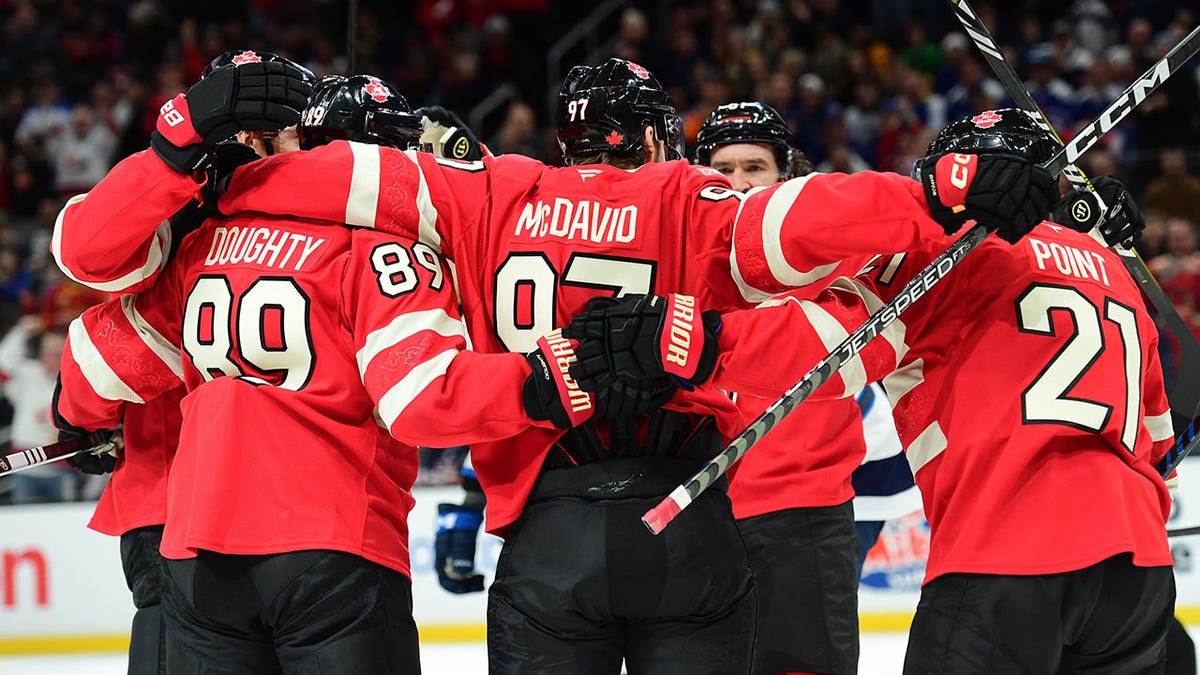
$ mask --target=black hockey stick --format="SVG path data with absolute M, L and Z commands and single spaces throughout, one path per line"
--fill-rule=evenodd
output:
M 1189 425 L 1200 412 L 1200 345 L 1159 285 L 1136 250 L 1116 245 L 1115 250 L 1129 273 L 1155 307 L 1180 347 L 1180 364 L 1175 384 L 1168 396 L 1175 426 Z M 947 0 L 954 8 L 957 17 L 1018 107 L 1034 115 L 1042 128 L 1062 145 L 1063 141 L 1028 91 L 986 26 L 965 0 Z M 1116 100 L 1122 105 L 1135 106 L 1200 49 L 1200 26 L 1186 37 Z M 1105 206 L 1083 171 L 1074 165 L 1078 154 L 1069 155 L 1070 162 L 1063 172 L 1073 187 L 1090 191 L 1095 195 L 1098 210 L 1103 214 Z M 1105 127 L 1103 114 L 1101 128 L 1090 133 L 1102 135 L 1118 121 L 1112 119 Z
M 1189 527 L 1170 530 L 1167 531 L 1167 536 L 1170 537 L 1186 536 L 1200 534 L 1200 526 L 1192 526 L 1194 527 Z
M 982 224 L 971 228 L 902 288 L 896 296 L 850 335 L 771 405 L 699 472 L 643 515 L 642 520 L 652 533 L 658 534 L 689 504 L 719 478 L 756 443 L 848 362 L 948 273 L 986 238 L 988 231 Z
M 816 387 L 825 382 L 867 343 L 896 319 L 898 315 L 957 264 L 961 257 L 974 248 L 983 238 L 983 227 L 976 225 L 902 289 L 896 297 L 852 334 L 787 391 L 692 478 L 675 489 L 657 505 L 643 515 L 642 521 L 652 533 L 658 534 L 686 507 L 720 477 L 764 435 L 808 397 Z M 1152 78 L 1143 90 L 1138 88 L 1145 78 L 1132 86 L 1081 131 L 1076 138 L 1041 166 L 1054 175 L 1060 173 L 1097 142 L 1101 136 L 1123 119 L 1152 91 L 1165 80 L 1166 76 Z M 1152 73 L 1169 61 L 1178 50 L 1178 46 L 1152 69 Z M 1178 68 L 1180 60 L 1166 75 Z M 945 270 L 937 269 L 939 265 L 947 265 Z M 1136 97 L 1130 92 L 1141 91 Z M 973 234 L 978 240 L 971 241 Z
M 112 444 L 115 434 L 111 431 L 102 431 L 78 438 L 73 438 L 5 455 L 0 456 L 0 476 L 8 475 L 22 470 L 52 462 L 84 451 L 94 451 Z
M 1161 475 L 1166 479 L 1176 470 L 1180 461 L 1200 445 L 1200 438 L 1197 434 L 1197 420 L 1187 423 L 1184 429 L 1178 433 L 1172 446 L 1157 467 Z M 1178 417 L 1173 414 L 1173 418 Z

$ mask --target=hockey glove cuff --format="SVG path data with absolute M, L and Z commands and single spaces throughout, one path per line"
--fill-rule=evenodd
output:
M 599 391 L 621 381 L 654 380 L 667 376 L 676 378 L 686 387 L 702 383 L 710 377 L 715 366 L 718 348 L 716 335 L 720 327 L 720 316 L 716 311 L 697 312 L 694 297 L 674 294 L 669 297 L 630 295 L 618 300 L 603 298 L 591 300 L 584 312 L 563 329 L 564 335 L 584 341 L 579 350 L 580 364 L 572 370 L 585 390 Z
M 204 167 L 211 158 L 212 146 L 233 136 L 240 131 L 274 131 L 297 124 L 313 88 L 305 73 L 292 64 L 280 62 L 266 62 L 223 66 L 162 106 L 151 141 L 151 147 L 170 167 L 183 173 L 189 173 Z
M 1058 201 L 1056 181 L 1046 170 L 1015 155 L 997 154 L 978 155 L 955 153 L 948 153 L 925 162 L 934 168 L 921 177 L 931 215 L 949 235 L 955 233 L 969 220 L 974 220 L 1010 243 L 1014 243 L 1045 219 Z
M 415 110 L 414 114 L 421 116 L 422 125 L 424 130 L 419 140 L 422 149 L 439 157 L 465 161 L 473 161 L 480 160 L 484 154 L 481 142 L 468 126 L 450 110 L 441 106 L 427 106 Z
M 569 372 L 569 367 L 577 361 L 576 350 L 578 343 L 563 337 L 560 330 L 556 330 L 538 340 L 538 349 L 525 355 L 532 370 L 523 387 L 523 401 L 527 412 L 533 420 L 548 420 L 561 430 L 580 425 L 596 412 L 595 399 L 593 395 L 582 390 Z
M 101 475 L 113 472 L 124 446 L 122 432 L 117 429 L 106 429 L 91 433 L 77 427 L 72 427 L 59 430 L 58 441 L 76 438 L 86 439 L 87 444 L 96 444 L 91 449 L 66 457 L 66 461 L 69 466 L 83 473 L 95 475 Z

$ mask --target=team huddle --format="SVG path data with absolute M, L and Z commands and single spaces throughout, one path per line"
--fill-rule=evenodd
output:
M 857 673 L 858 581 L 865 554 L 886 516 L 854 501 L 878 483 L 919 489 L 931 532 L 928 567 L 905 658 L 904 673 L 1162 672 L 1176 592 L 1164 525 L 1172 498 L 1156 467 L 1174 441 L 1154 322 L 1112 248 L 1137 232 L 1142 215 L 1120 183 L 1096 181 L 1106 202 L 1121 205 L 1097 232 L 1063 215 L 1057 179 L 1042 167 L 1061 147 L 1025 111 L 995 110 L 947 125 L 909 177 L 891 173 L 814 173 L 777 112 L 757 101 L 720 105 L 703 125 L 694 164 L 683 147 L 681 122 L 663 85 L 641 65 L 617 58 L 571 70 L 558 93 L 557 136 L 566 166 L 554 167 L 520 155 L 492 155 L 450 110 L 412 109 L 395 87 L 374 75 L 317 77 L 281 56 L 244 51 L 218 57 L 199 82 L 163 107 L 149 148 L 124 159 L 90 192 L 70 200 L 57 219 L 51 251 L 67 276 L 115 296 L 72 322 L 55 399 L 55 423 L 69 436 L 122 427 L 123 453 L 75 457 L 81 470 L 113 473 L 90 527 L 121 538 L 121 558 L 137 606 L 130 650 L 130 673 L 420 673 L 406 524 L 421 447 L 471 446 L 464 504 L 444 504 L 435 566 L 452 593 L 483 590 L 472 560 L 480 523 L 504 540 L 486 611 L 490 673 Z M 639 520 L 858 327 L 869 320 L 975 223 L 994 233 L 885 329 L 657 536 Z M 869 457 L 863 415 L 891 410 L 903 454 Z

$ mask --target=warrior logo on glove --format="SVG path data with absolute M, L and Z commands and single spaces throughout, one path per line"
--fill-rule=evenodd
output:
M 670 304 L 670 324 L 662 336 L 661 350 L 664 355 L 664 369 L 670 374 L 675 375 L 685 380 L 691 380 L 696 374 L 700 355 L 692 353 L 693 335 L 696 331 L 695 310 L 695 300 L 692 296 L 674 295 Z

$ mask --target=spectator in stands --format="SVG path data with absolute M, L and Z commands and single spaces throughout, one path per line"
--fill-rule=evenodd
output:
M 516 153 L 543 160 L 545 156 L 544 146 L 538 138 L 535 114 L 532 106 L 520 101 L 510 104 L 504 123 L 496 135 L 487 144 L 492 153 L 497 155 L 501 154 Z
M 1171 217 L 1166 224 L 1166 252 L 1149 261 L 1148 266 L 1170 299 L 1184 321 L 1188 323 L 1194 335 L 1200 340 L 1200 253 L 1197 249 L 1198 235 L 1195 224 L 1183 217 Z
M 3 375 L 2 392 L 14 407 L 11 437 L 13 451 L 20 451 L 54 442 L 58 435 L 49 412 L 65 340 L 65 330 L 44 331 L 40 316 L 26 315 L 0 341 L 0 371 Z M 61 462 L 28 469 L 11 477 L 13 504 L 74 500 L 77 494 L 75 472 Z M 30 355 L 30 344 L 35 344 L 36 357 Z
M 1073 88 L 1059 76 L 1061 66 L 1053 46 L 1048 43 L 1040 43 L 1029 50 L 1026 56 L 1029 76 L 1024 85 L 1035 101 L 1047 116 L 1056 129 L 1068 127 L 1074 118 L 1074 108 L 1073 103 L 1076 97 Z
M 1170 215 L 1182 216 L 1195 222 L 1200 222 L 1200 177 L 1189 173 L 1184 152 L 1178 148 L 1164 148 L 1159 154 L 1159 174 L 1147 186 L 1144 201 L 1146 209 L 1158 209 Z
M 69 108 L 62 98 L 61 88 L 52 75 L 45 74 L 38 76 L 44 78 L 36 89 L 34 101 L 25 111 L 15 131 L 14 140 L 23 147 L 31 141 L 42 144 L 48 139 L 63 133 L 69 125 Z
M 70 123 L 64 131 L 48 139 L 47 144 L 48 158 L 55 170 L 55 186 L 59 195 L 65 198 L 86 192 L 101 179 L 112 165 L 118 137 L 104 124 L 99 122 L 93 109 L 89 105 L 79 104 L 71 112 Z

